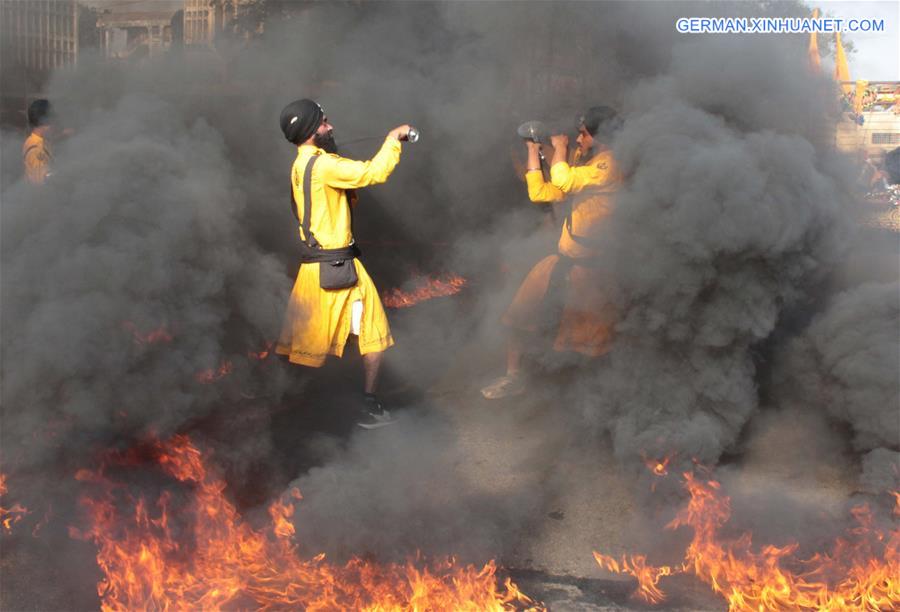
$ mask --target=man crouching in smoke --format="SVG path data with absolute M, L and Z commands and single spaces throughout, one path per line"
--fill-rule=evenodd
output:
M 406 138 L 411 126 L 403 125 L 390 131 L 378 153 L 370 161 L 354 161 L 336 155 L 332 129 L 321 106 L 312 100 L 305 99 L 292 102 L 281 112 L 280 125 L 286 139 L 299 148 L 291 170 L 292 205 L 300 226 L 301 264 L 290 299 L 276 352 L 289 356 L 291 362 L 312 367 L 321 367 L 328 355 L 342 356 L 345 343 L 351 333 L 358 336 L 365 374 L 364 395 L 360 404 L 358 425 L 369 430 L 393 423 L 389 411 L 385 410 L 375 395 L 378 375 L 384 351 L 394 343 L 383 307 L 374 284 L 360 261 L 351 231 L 351 212 L 348 200 L 348 190 L 385 182 L 399 161 L 401 150 L 400 140 Z
M 556 352 L 572 351 L 591 357 L 596 357 L 608 352 L 616 316 L 593 270 L 597 263 L 598 230 L 611 210 L 613 196 L 622 182 L 609 146 L 620 122 L 615 111 L 604 105 L 589 109 L 579 121 L 578 149 L 572 166 L 568 162 L 568 135 L 551 136 L 553 151 L 550 172 L 551 183 L 546 182 L 540 167 L 539 144 L 527 140 L 528 164 L 525 177 L 530 200 L 536 203 L 554 203 L 571 196 L 572 200 L 563 225 L 557 253 L 541 260 L 528 274 L 501 320 L 510 329 L 506 373 L 481 390 L 484 397 L 494 399 L 516 395 L 526 388 L 520 371 L 523 353 L 529 345 L 539 341 L 542 334 L 549 334 Z

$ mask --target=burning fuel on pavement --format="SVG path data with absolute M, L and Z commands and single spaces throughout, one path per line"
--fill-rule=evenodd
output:
M 109 454 L 106 464 L 93 471 L 81 470 L 74 476 L 91 491 L 81 501 L 90 525 L 86 530 L 71 529 L 72 537 L 92 541 L 97 547 L 97 563 L 104 573 L 96 588 L 103 610 L 160 609 L 220 609 L 235 606 L 241 609 L 382 610 L 441 609 L 502 610 L 536 610 L 540 608 L 508 579 L 501 581 L 493 560 L 482 567 L 458 564 L 452 557 L 430 563 L 418 558 L 403 564 L 382 564 L 357 557 L 337 566 L 320 553 L 301 557 L 293 540 L 295 531 L 291 521 L 295 503 L 302 503 L 301 493 L 295 488 L 267 508 L 272 524 L 258 531 L 244 521 L 225 495 L 226 484 L 211 472 L 202 453 L 187 437 L 177 436 L 167 441 L 150 441 L 143 454 Z M 128 487 L 106 475 L 106 468 L 113 465 L 139 467 L 142 460 L 154 462 L 167 476 L 188 486 L 187 499 L 178 501 L 166 490 L 156 499 L 119 497 Z
M 900 17 L 891 3 L 711 2 L 285 2 L 278 0 L 7 0 L 0 3 L 0 523 L 0 609 L 9 610 L 844 610 L 900 609 L 900 258 L 897 192 L 900 188 Z
M 632 575 L 638 582 L 637 596 L 650 604 L 660 604 L 667 598 L 659 583 L 663 578 L 680 574 L 693 574 L 727 599 L 729 610 L 884 610 L 893 608 L 900 597 L 900 531 L 896 520 L 900 513 L 900 492 L 891 492 L 895 505 L 888 517 L 882 517 L 879 527 L 868 503 L 851 508 L 855 525 L 835 540 L 829 550 L 816 553 L 807 558 L 798 558 L 796 542 L 778 546 L 754 544 L 752 533 L 746 532 L 736 538 L 723 537 L 722 532 L 731 515 L 730 499 L 722 493 L 720 483 L 703 474 L 686 472 L 682 475 L 684 487 L 690 496 L 688 503 L 668 525 L 668 529 L 690 528 L 694 535 L 680 564 L 654 566 L 642 555 L 624 555 L 620 559 L 594 551 L 596 562 L 609 572 Z
M 29 514 L 29 510 L 17 502 L 8 507 L 0 506 L 0 525 L 5 533 L 11 533 L 13 526 L 21 520 L 25 515 Z M 3 497 L 8 497 L 7 476 L 0 472 L 0 499 L 0 503 L 10 503 Z
M 396 288 L 385 292 L 382 296 L 382 302 L 386 308 L 407 308 L 430 299 L 454 295 L 460 292 L 466 284 L 466 279 L 455 275 L 434 278 L 424 277 L 416 277 L 409 284 L 413 287 L 405 291 Z

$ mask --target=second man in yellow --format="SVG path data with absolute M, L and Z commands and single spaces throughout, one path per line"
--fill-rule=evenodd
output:
M 591 107 L 579 122 L 579 133 L 574 165 L 568 164 L 568 136 L 552 135 L 553 154 L 550 164 L 550 182 L 545 181 L 540 165 L 538 143 L 527 142 L 529 163 L 525 177 L 530 199 L 536 203 L 555 203 L 571 198 L 558 245 L 558 252 L 539 261 L 526 277 L 501 320 L 511 330 L 507 353 L 507 373 L 481 390 L 488 400 L 520 394 L 525 388 L 521 370 L 522 355 L 530 341 L 536 341 L 542 333 L 550 335 L 554 351 L 574 351 L 592 358 L 609 351 L 616 314 L 595 272 L 598 261 L 599 231 L 612 206 L 614 196 L 622 181 L 610 147 L 611 139 L 619 124 L 615 111 L 607 106 Z

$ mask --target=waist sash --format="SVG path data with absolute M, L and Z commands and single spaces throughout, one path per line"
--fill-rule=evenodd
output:
M 360 251 L 356 245 L 352 244 L 347 247 L 332 249 L 327 249 L 311 247 L 305 243 L 301 243 L 300 250 L 300 261 L 303 263 L 314 263 L 344 261 L 360 257 Z

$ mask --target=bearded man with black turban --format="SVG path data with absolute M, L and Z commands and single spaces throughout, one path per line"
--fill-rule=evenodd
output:
M 319 368 L 328 355 L 342 356 L 349 334 L 357 335 L 365 372 L 365 384 L 358 423 L 362 428 L 371 429 L 392 423 L 391 417 L 375 396 L 378 375 L 384 351 L 394 343 L 378 291 L 359 259 L 351 229 L 351 212 L 347 191 L 385 182 L 399 161 L 402 141 L 407 135 L 411 126 L 404 125 L 391 130 L 377 154 L 370 161 L 356 161 L 336 155 L 332 128 L 322 107 L 312 100 L 302 99 L 291 103 L 281 112 L 280 125 L 286 139 L 297 147 L 297 155 L 291 170 L 292 205 L 299 224 L 301 243 L 301 264 L 290 299 L 276 351 L 288 357 L 292 363 Z
M 621 185 L 622 180 L 610 147 L 620 123 L 615 110 L 606 106 L 594 106 L 578 119 L 577 149 L 572 164 L 568 162 L 568 136 L 561 134 L 551 136 L 553 151 L 550 167 L 550 182 L 545 180 L 539 161 L 539 144 L 527 140 L 528 164 L 525 177 L 531 202 L 550 205 L 570 198 L 558 245 L 558 252 L 539 261 L 526 277 L 501 320 L 510 332 L 507 354 L 507 372 L 482 389 L 483 396 L 491 400 L 516 395 L 524 391 L 525 382 L 520 370 L 522 355 L 532 345 L 539 343 L 542 335 L 548 336 L 555 351 L 579 353 L 588 357 L 599 357 L 609 350 L 617 313 L 605 291 L 597 249 L 600 244 L 599 232 L 613 205 L 615 193 Z

